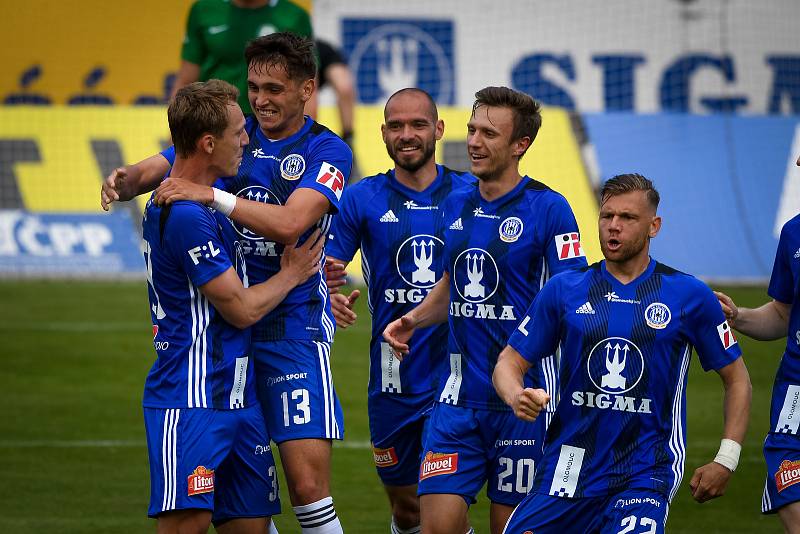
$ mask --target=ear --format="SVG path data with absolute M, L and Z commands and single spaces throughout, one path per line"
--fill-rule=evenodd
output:
M 199 139 L 197 147 L 200 151 L 209 155 L 213 153 L 214 145 L 214 137 L 211 133 L 206 133 Z
M 316 86 L 316 79 L 310 79 L 303 82 L 301 86 L 301 98 L 304 103 L 308 101 L 312 96 Z
M 385 122 L 384 124 L 381 124 L 381 131 L 382 139 L 384 143 L 387 143 L 386 128 Z
M 435 138 L 438 141 L 442 139 L 444 132 L 445 125 L 443 120 L 440 119 L 436 121 Z
M 650 238 L 654 238 L 658 234 L 660 230 L 662 225 L 662 221 L 661 217 L 656 215 L 653 218 L 651 222 L 648 234 Z
M 531 144 L 531 137 L 526 136 L 514 141 L 513 146 L 512 155 L 518 158 L 521 158 Z

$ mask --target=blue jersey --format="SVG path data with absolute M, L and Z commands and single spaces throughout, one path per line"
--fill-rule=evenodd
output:
M 558 404 L 545 438 L 544 455 L 537 467 L 534 492 L 564 497 L 598 497 L 629 489 L 652 490 L 672 499 L 682 479 L 685 455 L 687 374 L 693 345 L 705 370 L 723 368 L 742 354 L 713 292 L 701 281 L 651 260 L 645 272 L 629 284 L 622 284 L 606 271 L 604 262 L 554 277 L 542 290 L 508 343 L 535 366 L 561 345 L 560 398 L 552 398 Z
M 773 398 L 771 414 L 771 432 L 794 434 L 800 434 L 800 419 L 798 415 L 800 404 L 800 306 L 796 306 L 797 296 L 800 291 L 800 214 L 787 222 L 782 229 L 769 287 L 768 294 L 777 301 L 791 305 L 788 333 L 786 347 L 777 372 L 775 393 L 786 391 L 780 398 Z
M 445 227 L 445 270 L 450 274 L 449 340 L 448 344 L 450 372 L 441 389 L 439 401 L 465 407 L 505 411 L 509 409 L 496 394 L 491 379 L 497 358 L 523 314 L 547 279 L 553 274 L 572 268 L 586 266 L 586 259 L 580 244 L 577 224 L 571 209 L 564 197 L 537 181 L 524 176 L 520 183 L 510 192 L 490 202 L 483 199 L 477 186 L 455 192 L 446 200 L 442 209 Z M 532 370 L 528 378 L 549 391 L 555 388 L 555 359 L 551 358 L 537 370 Z
M 231 409 L 254 405 L 256 399 L 252 365 L 248 365 L 249 332 L 229 325 L 198 288 L 211 281 L 233 266 L 244 281 L 248 278 L 242 254 L 233 243 L 223 238 L 223 228 L 227 223 L 224 217 L 197 203 L 180 201 L 166 208 L 157 207 L 151 199 L 147 204 L 143 220 L 144 255 L 147 271 L 149 300 L 157 358 L 145 382 L 143 405 L 149 408 L 200 408 Z
M 301 245 L 317 226 L 325 235 L 329 227 L 332 214 L 336 213 L 352 164 L 352 151 L 342 140 L 325 127 L 308 118 L 298 132 L 285 139 L 273 141 L 266 138 L 252 114 L 245 119 L 250 142 L 244 151 L 242 162 L 236 177 L 222 179 L 216 186 L 240 197 L 270 204 L 283 205 L 297 188 L 310 188 L 324 195 L 330 203 L 330 212 L 300 237 Z M 323 273 L 321 272 L 290 291 L 289 295 L 273 310 L 252 327 L 253 341 L 304 340 L 332 342 L 335 326 Z M 238 243 L 247 261 L 251 283 L 261 283 L 280 271 L 280 259 L 284 246 L 268 240 L 231 220 L 224 228 L 228 237 Z M 162 153 L 170 162 L 174 162 L 174 149 L 169 149 Z
M 349 262 L 360 247 L 362 254 L 362 268 L 368 287 L 369 308 L 372 315 L 372 336 L 370 346 L 370 374 L 369 393 L 416 394 L 435 390 L 441 370 L 447 365 L 446 356 L 447 324 L 418 330 L 410 340 L 411 354 L 399 364 L 381 335 L 389 323 L 413 309 L 424 298 L 442 275 L 444 221 L 440 213 L 440 205 L 452 190 L 474 182 L 474 178 L 437 165 L 437 177 L 425 190 L 420 192 L 408 188 L 397 181 L 393 170 L 363 180 L 348 188 L 343 197 L 341 212 L 333 221 L 326 251 L 333 257 Z

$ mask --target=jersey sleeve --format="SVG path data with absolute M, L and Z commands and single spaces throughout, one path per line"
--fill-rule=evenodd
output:
M 547 230 L 546 237 L 545 260 L 552 276 L 563 271 L 587 266 L 586 257 L 580 242 L 580 235 L 577 223 L 571 208 L 565 198 L 559 194 L 555 194 L 555 199 L 546 213 L 548 218 L 545 226 Z
M 687 322 L 691 341 L 696 349 L 701 365 L 705 371 L 720 369 L 731 363 L 741 356 L 742 352 L 735 337 L 732 329 L 726 320 L 718 300 L 709 287 L 700 281 L 696 281 L 697 285 L 692 294 L 692 306 L 689 311 Z
M 214 216 L 204 207 L 196 203 L 182 202 L 173 205 L 164 230 L 163 241 L 165 248 L 168 247 L 194 285 L 199 287 L 219 276 L 233 265 L 226 251 Z
M 327 198 L 330 204 L 329 213 L 338 213 L 343 192 L 351 171 L 353 158 L 351 149 L 340 138 L 331 133 L 322 137 L 311 152 L 305 170 L 298 188 L 309 188 L 319 192 Z
M 770 282 L 768 289 L 768 293 L 773 299 L 786 304 L 792 304 L 794 299 L 794 278 L 791 270 L 790 255 L 792 252 L 788 242 L 790 237 L 787 223 L 782 229 L 777 249 Z
M 187 20 L 185 34 L 181 52 L 181 59 L 193 64 L 200 65 L 207 54 L 204 42 L 202 36 L 202 27 L 200 23 L 200 12 L 201 8 L 199 2 L 195 2 L 191 8 Z
M 174 145 L 172 145 L 167 148 L 160 152 L 160 153 L 169 163 L 172 167 L 174 165 L 176 157 L 176 153 Z
M 348 187 L 343 194 L 339 213 L 333 217 L 328 241 L 326 245 L 326 255 L 345 261 L 350 262 L 360 246 L 360 222 L 359 203 L 355 200 L 362 188 L 356 186 Z
M 550 356 L 556 351 L 559 342 L 560 320 L 560 315 L 559 279 L 548 281 L 537 295 L 507 343 L 518 352 L 526 360 L 535 365 L 542 359 Z

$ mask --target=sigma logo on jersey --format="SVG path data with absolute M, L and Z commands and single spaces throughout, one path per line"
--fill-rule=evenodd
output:
M 447 474 L 455 473 L 458 469 L 458 453 L 435 453 L 429 450 L 425 456 L 420 469 L 420 475 L 419 480 L 421 481 L 431 477 Z
M 220 253 L 219 249 L 215 247 L 213 243 L 209 239 L 207 245 L 197 246 L 187 251 L 194 265 L 198 265 L 201 258 L 209 259 L 215 257 Z
M 298 180 L 304 173 L 306 164 L 304 158 L 298 154 L 294 153 L 285 157 L 280 164 L 280 171 L 283 178 L 290 181 Z
M 410 288 L 387 288 L 384 292 L 384 300 L 389 303 L 417 303 L 422 301 L 438 279 L 436 271 L 437 260 L 442 252 L 443 248 L 443 242 L 440 238 L 427 234 L 418 234 L 407 239 L 398 247 L 395 260 L 397 272 L 400 277 Z
M 345 178 L 342 172 L 332 164 L 325 162 L 323 162 L 316 178 L 316 182 L 325 186 L 331 190 L 336 196 L 337 200 L 341 200 L 341 197 L 345 183 Z
M 241 198 L 258 202 L 269 204 L 281 205 L 281 203 L 276 195 L 268 189 L 262 186 L 249 186 L 240 190 L 236 195 Z M 247 239 L 253 241 L 262 241 L 264 238 L 230 219 L 232 225 L 238 234 Z
M 203 466 L 198 466 L 187 479 L 188 485 L 188 496 L 191 496 L 199 494 L 214 492 L 214 470 L 207 469 Z
M 499 231 L 500 239 L 504 242 L 509 243 L 516 242 L 523 232 L 523 223 L 521 219 L 517 217 L 508 217 L 500 224 Z
M 783 460 L 778 470 L 775 474 L 775 479 L 777 491 L 781 492 L 785 489 L 800 482 L 800 460 L 795 461 Z
M 668 307 L 662 303 L 657 302 L 651 304 L 646 308 L 644 313 L 646 322 L 647 325 L 655 329 L 664 329 L 669 323 L 671 319 L 671 313 Z
M 718 335 L 725 349 L 728 349 L 737 343 L 737 341 L 727 321 L 725 321 L 717 326 Z
M 454 317 L 471 317 L 487 319 L 517 320 L 512 305 L 482 304 L 493 296 L 497 290 L 499 283 L 499 272 L 494 258 L 486 250 L 478 248 L 471 248 L 461 252 L 455 260 L 451 275 L 458 294 L 465 302 L 459 301 L 451 294 L 450 314 Z
M 587 360 L 586 369 L 592 384 L 603 393 L 572 391 L 572 404 L 576 406 L 585 406 L 589 408 L 606 409 L 636 413 L 651 413 L 650 406 L 652 399 L 623 396 L 622 394 L 632 390 L 641 380 L 644 370 L 644 359 L 640 350 L 632 341 L 619 337 L 609 337 L 596 344 L 592 349 Z
M 373 454 L 374 462 L 377 467 L 390 467 L 398 464 L 399 461 L 394 446 L 387 449 L 373 447 Z
M 575 232 L 556 235 L 554 238 L 556 249 L 560 261 L 570 259 L 581 257 L 584 257 L 585 255 L 580 242 L 579 233 Z

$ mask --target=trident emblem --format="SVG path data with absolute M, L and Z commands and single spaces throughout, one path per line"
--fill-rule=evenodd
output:
M 412 273 L 412 283 L 435 283 L 435 274 L 430 268 L 433 262 L 433 254 L 434 244 L 433 240 L 417 242 L 415 239 L 412 243 L 412 249 L 416 268 Z
M 484 254 L 466 254 L 467 268 L 467 275 L 469 282 L 464 289 L 464 298 L 481 298 L 485 296 L 485 287 L 480 283 L 483 278 L 483 272 Z
M 629 347 L 626 343 L 622 349 L 618 342 L 612 347 L 611 343 L 606 343 L 605 347 L 606 351 L 606 367 L 609 373 L 601 377 L 601 387 L 606 387 L 614 389 L 625 389 L 626 385 L 626 378 L 621 374 L 625 367 Z M 620 350 L 624 351 L 623 352 L 622 360 L 620 360 Z M 613 347 L 613 359 L 610 353 Z

